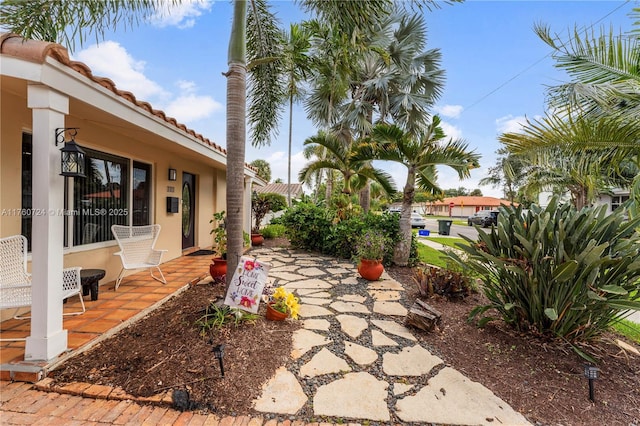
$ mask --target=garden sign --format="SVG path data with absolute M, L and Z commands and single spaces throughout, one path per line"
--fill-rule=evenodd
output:
M 237 308 L 254 313 L 258 312 L 259 302 L 263 293 L 263 289 L 267 281 L 268 272 L 272 265 L 259 261 L 255 258 L 242 256 L 235 271 L 225 299 L 225 304 L 233 308 Z

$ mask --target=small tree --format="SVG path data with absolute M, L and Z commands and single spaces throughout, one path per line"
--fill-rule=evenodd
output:
M 277 212 L 283 210 L 287 205 L 285 197 L 279 194 L 273 193 L 258 193 L 254 191 L 252 198 L 252 212 L 255 220 L 252 232 L 258 233 L 260 229 L 261 223 L 268 212 Z

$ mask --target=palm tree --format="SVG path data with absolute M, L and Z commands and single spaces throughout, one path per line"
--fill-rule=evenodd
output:
M 381 160 L 397 162 L 407 167 L 407 177 L 403 191 L 402 206 L 400 221 L 400 232 L 403 237 L 398 243 L 394 251 L 394 262 L 399 265 L 407 265 L 408 261 L 411 241 L 411 231 L 410 218 L 415 192 L 416 184 L 422 189 L 435 194 L 442 192 L 437 183 L 437 174 L 436 165 L 446 165 L 456 171 L 461 179 L 469 177 L 471 169 L 478 167 L 479 154 L 468 150 L 467 145 L 463 140 L 459 139 L 445 141 L 445 135 L 440 126 L 440 120 L 438 116 L 433 116 L 431 123 L 425 130 L 418 135 L 402 130 L 399 126 L 382 123 L 375 126 L 370 137 L 376 142 L 377 157 Z
M 355 190 L 361 188 L 368 178 L 377 182 L 387 194 L 392 194 L 395 190 L 391 176 L 381 170 L 372 167 L 369 163 L 371 150 L 367 145 L 354 143 L 349 132 L 344 132 L 340 134 L 320 131 L 317 135 L 309 138 L 304 143 L 305 145 L 320 146 L 326 150 L 327 155 L 323 158 L 319 158 L 303 167 L 299 174 L 301 180 L 306 180 L 316 172 L 320 170 L 334 170 L 340 173 L 343 179 L 343 193 L 349 197 Z
M 499 141 L 503 143 L 511 153 L 521 156 L 526 156 L 534 167 L 528 175 L 526 186 L 530 195 L 534 192 L 564 185 L 570 193 L 577 208 L 581 208 L 592 203 L 598 193 L 616 186 L 629 186 L 633 177 L 629 178 L 627 165 L 632 162 L 638 165 L 637 141 L 640 140 L 640 133 L 635 122 L 624 122 L 605 116 L 599 118 L 594 115 L 560 117 L 548 115 L 540 120 L 528 120 L 520 133 L 507 133 L 500 136 Z M 629 156 L 630 151 L 624 148 L 636 146 L 636 154 Z M 577 142 L 584 147 L 578 151 L 573 149 Z
M 301 83 L 307 80 L 311 70 L 311 61 L 308 55 L 310 46 L 310 33 L 306 26 L 302 26 L 297 24 L 291 24 L 289 33 L 287 36 L 287 43 L 284 48 L 284 69 L 286 81 L 286 94 L 288 98 L 289 107 L 288 146 L 288 177 L 287 204 L 291 208 L 291 174 L 292 142 L 293 116 L 293 108 L 294 102 L 298 101 L 303 97 L 304 93 Z
M 516 201 L 518 194 L 518 189 L 523 185 L 529 169 L 529 163 L 521 157 L 512 153 L 504 147 L 497 150 L 498 157 L 496 165 L 489 168 L 487 176 L 479 181 L 479 185 L 491 185 L 494 187 L 502 186 L 504 198 L 512 202 Z

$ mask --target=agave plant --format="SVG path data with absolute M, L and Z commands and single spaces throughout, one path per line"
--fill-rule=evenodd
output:
M 473 310 L 470 319 L 480 316 L 479 326 L 495 318 L 485 315 L 493 308 L 504 321 L 518 329 L 559 336 L 572 343 L 591 340 L 600 335 L 616 319 L 622 317 L 630 310 L 640 310 L 640 236 L 637 231 L 640 224 L 639 217 L 627 221 L 624 209 L 620 208 L 607 216 L 606 206 L 577 210 L 569 204 L 558 205 L 558 199 L 553 199 L 547 208 L 542 209 L 534 205 L 525 215 L 520 208 L 501 207 L 497 229 L 487 233 L 480 229 L 478 241 L 467 240 L 472 244 L 460 247 L 469 254 L 463 261 L 454 253 L 450 254 L 461 265 L 473 268 L 484 280 L 483 290 L 490 302 Z

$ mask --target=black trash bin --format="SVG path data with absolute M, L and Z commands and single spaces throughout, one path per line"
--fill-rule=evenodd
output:
M 452 220 L 444 220 L 440 219 L 438 220 L 439 230 L 439 234 L 442 235 L 450 235 L 450 230 L 452 222 Z

